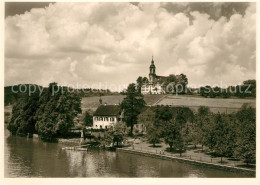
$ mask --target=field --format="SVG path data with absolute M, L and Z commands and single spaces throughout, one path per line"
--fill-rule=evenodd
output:
M 210 107 L 210 110 L 215 113 L 219 112 L 223 113 L 224 112 L 228 113 L 235 112 L 239 110 L 243 104 L 246 104 L 254 108 L 256 107 L 256 100 L 254 99 L 236 99 L 210 98 L 205 98 L 198 96 L 199 97 L 191 96 L 171 95 L 167 95 L 160 101 L 155 104 L 160 105 L 181 106 L 186 106 L 196 111 L 197 110 L 199 106 L 205 106 Z
M 81 109 L 82 107 L 82 112 L 85 112 L 87 110 L 95 111 L 98 107 L 100 103 L 99 102 L 100 97 L 98 96 L 94 96 L 92 97 L 83 97 L 81 103 L 82 104 Z M 102 105 L 103 104 L 107 103 L 108 105 L 112 105 L 121 103 L 123 100 L 125 96 L 123 95 L 113 95 L 111 96 L 103 96 L 101 97 L 102 101 Z
M 85 112 L 86 110 L 90 110 L 95 111 L 99 105 L 99 101 L 100 97 L 99 96 L 96 96 L 92 97 L 86 97 L 82 98 L 82 111 Z M 121 103 L 123 100 L 125 96 L 126 95 L 112 95 L 110 96 L 103 96 L 101 97 L 102 101 L 102 105 L 103 104 L 107 103 L 108 105 L 112 105 Z M 165 96 L 161 95 L 146 95 L 145 94 L 144 99 L 147 105 L 153 105 L 161 98 Z

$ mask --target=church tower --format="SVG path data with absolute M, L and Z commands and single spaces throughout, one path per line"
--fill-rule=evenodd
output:
M 154 83 L 156 76 L 156 71 L 155 73 L 156 69 L 156 68 L 154 64 L 153 56 L 152 55 L 152 59 L 150 67 L 149 80 L 150 83 Z

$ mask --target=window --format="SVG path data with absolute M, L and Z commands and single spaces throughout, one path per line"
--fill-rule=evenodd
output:
M 98 125 L 95 126 L 98 127 Z
M 102 129 L 102 126 L 100 124 L 100 129 Z
M 100 121 L 103 121 L 103 117 L 102 118 L 101 116 Z
M 111 121 L 114 121 L 114 118 L 112 116 Z

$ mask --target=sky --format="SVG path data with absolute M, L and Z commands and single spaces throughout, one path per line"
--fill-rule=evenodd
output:
M 157 75 L 184 74 L 188 77 L 189 86 L 211 85 L 215 86 L 240 84 L 247 79 L 256 79 L 256 3 L 229 3 L 225 2 L 203 3 L 190 3 L 186 2 L 170 3 L 129 3 L 125 2 L 117 3 L 59 3 L 32 3 L 16 4 L 6 3 L 5 28 L 5 86 L 17 84 L 31 83 L 46 86 L 51 82 L 57 82 L 62 85 L 98 88 L 120 89 L 130 83 L 135 82 L 138 76 L 148 76 L 152 55 L 155 62 Z

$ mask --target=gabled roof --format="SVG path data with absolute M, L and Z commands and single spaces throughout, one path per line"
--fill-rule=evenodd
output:
M 97 109 L 94 114 L 94 116 L 115 116 L 119 115 L 120 110 L 120 106 L 118 105 L 100 105 Z

